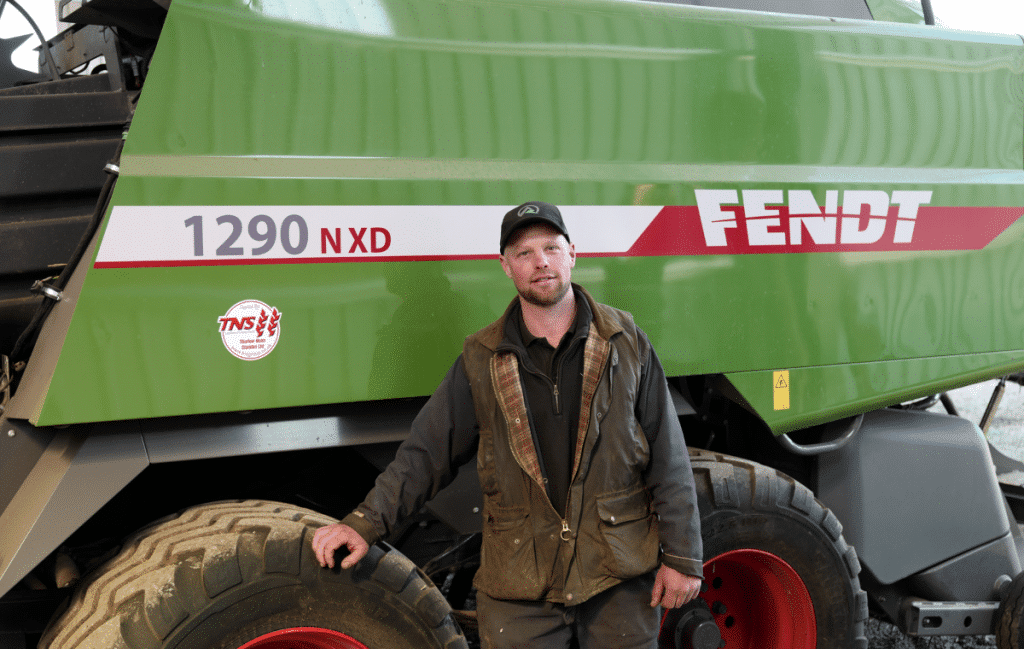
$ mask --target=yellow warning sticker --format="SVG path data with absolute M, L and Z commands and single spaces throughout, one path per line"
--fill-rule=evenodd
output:
M 789 370 L 773 371 L 773 388 L 774 410 L 786 410 L 790 408 L 790 387 Z

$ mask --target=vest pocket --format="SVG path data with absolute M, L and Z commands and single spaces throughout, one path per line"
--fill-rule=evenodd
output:
M 630 492 L 598 498 L 596 503 L 600 522 L 600 529 L 608 551 L 608 568 L 612 576 L 625 579 L 647 573 L 657 567 L 659 548 L 658 534 L 656 517 L 650 510 L 648 494 L 645 489 L 640 488 Z
M 538 599 L 545 592 L 545 584 L 541 583 L 532 529 L 527 509 L 523 507 L 501 507 L 491 506 L 488 510 L 483 526 L 482 545 L 482 561 L 477 583 L 488 595 L 497 598 Z

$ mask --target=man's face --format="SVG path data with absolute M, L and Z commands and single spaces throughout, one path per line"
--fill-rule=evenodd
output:
M 540 306 L 551 306 L 560 302 L 570 289 L 571 271 L 575 264 L 575 248 L 562 234 L 550 226 L 539 223 L 527 226 L 514 233 L 500 258 L 502 266 L 508 277 L 512 279 L 518 292 L 527 302 Z

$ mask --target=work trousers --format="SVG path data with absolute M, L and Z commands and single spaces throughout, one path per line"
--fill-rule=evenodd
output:
M 655 577 L 653 572 L 633 579 L 607 590 L 578 605 L 569 606 L 541 601 L 514 601 L 496 600 L 477 592 L 477 612 L 482 649 L 568 649 L 572 638 L 576 638 L 580 649 L 656 649 L 662 608 L 649 606 Z

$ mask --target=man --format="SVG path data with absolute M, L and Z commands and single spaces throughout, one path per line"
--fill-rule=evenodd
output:
M 451 480 L 457 468 L 475 454 L 484 497 L 481 565 L 475 578 L 481 639 L 483 647 L 567 647 L 574 636 L 582 649 L 601 647 L 655 647 L 660 620 L 657 607 L 680 607 L 695 597 L 701 585 L 702 555 L 698 513 L 688 454 L 658 357 L 629 314 L 595 302 L 584 289 L 570 282 L 576 252 L 557 207 L 534 200 L 505 214 L 500 237 L 501 265 L 519 293 L 499 320 L 466 339 L 462 354 L 413 423 L 411 434 L 364 502 L 340 523 L 317 530 L 312 544 L 321 566 L 334 567 L 334 551 L 345 545 L 350 552 L 340 566 L 349 569 L 402 518 L 414 512 Z

